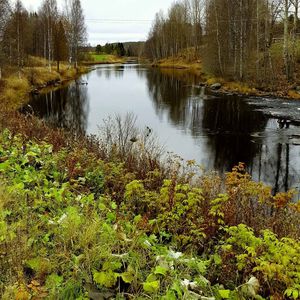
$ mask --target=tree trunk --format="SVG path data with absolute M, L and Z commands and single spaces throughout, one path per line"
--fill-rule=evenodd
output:
M 283 48 L 285 71 L 286 76 L 289 81 L 291 79 L 290 68 L 289 46 L 289 37 L 288 26 L 289 20 L 288 22 L 289 4 L 289 0 L 284 0 L 284 42 Z
M 216 22 L 216 29 L 217 37 L 218 53 L 218 59 L 220 71 L 220 74 L 223 75 L 222 59 L 221 52 L 221 45 L 220 38 L 219 25 L 218 10 L 217 12 L 216 0 L 214 0 L 214 6 Z
M 50 17 L 48 14 L 48 65 L 50 73 L 51 71 L 51 32 L 50 25 L 51 27 L 50 21 Z
M 259 54 L 260 38 L 259 21 L 259 0 L 256 0 L 256 81 L 260 80 L 259 79 L 259 61 L 260 63 Z
M 294 73 L 296 66 L 296 55 L 297 37 L 297 33 L 298 15 L 298 8 L 299 0 L 294 0 L 294 16 L 293 33 L 293 37 L 292 54 L 292 72 L 291 72 L 292 77 L 294 77 Z
M 240 63 L 239 74 L 239 79 L 242 80 L 243 78 L 243 53 L 244 49 L 243 44 L 243 0 L 240 0 L 240 60 L 239 65 Z

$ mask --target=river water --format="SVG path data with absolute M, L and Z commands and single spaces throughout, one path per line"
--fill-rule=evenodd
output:
M 52 125 L 90 134 L 97 134 L 104 119 L 115 114 L 124 115 L 129 112 L 137 116 L 137 125 L 142 128 L 147 126 L 151 128 L 167 151 L 173 152 L 188 160 L 193 159 L 199 163 L 207 170 L 215 170 L 221 172 L 228 171 L 239 162 L 244 162 L 255 180 L 261 181 L 272 186 L 274 192 L 287 190 L 291 188 L 300 189 L 300 102 L 277 99 L 250 98 L 233 95 L 211 94 L 198 85 L 200 81 L 198 77 L 185 71 L 173 70 L 160 71 L 135 64 L 126 64 L 122 65 L 98 65 L 94 70 L 63 88 L 33 97 L 30 104 L 36 115 L 44 119 Z

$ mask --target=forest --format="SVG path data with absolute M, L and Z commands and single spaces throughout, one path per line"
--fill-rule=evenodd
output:
M 285 89 L 287 84 L 296 83 L 299 67 L 299 0 L 230 0 L 226 1 L 220 0 L 185 0 L 174 2 L 166 15 L 161 11 L 157 14 L 145 48 L 147 56 L 154 60 L 159 60 L 163 58 L 184 55 L 191 61 L 201 60 L 204 72 L 216 77 L 220 77 L 232 81 L 248 82 L 257 87 L 279 87 Z
M 0 13 L 1 17 L 0 24 L 0 71 L 7 67 L 16 67 L 20 70 L 24 67 L 30 65 L 30 56 L 43 58 L 47 60 L 49 69 L 51 69 L 51 62 L 56 60 L 58 71 L 60 61 L 69 61 L 76 66 L 82 51 L 82 47 L 86 45 L 86 27 L 83 13 L 80 1 L 67 1 L 64 12 L 59 12 L 56 0 L 48 0 L 42 1 L 38 12 L 28 12 L 25 8 L 20 0 L 13 5 L 7 0 L 0 0 Z

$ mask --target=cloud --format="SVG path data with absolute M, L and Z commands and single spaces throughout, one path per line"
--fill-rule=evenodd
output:
M 82 6 L 85 14 L 88 32 L 88 40 L 90 44 L 94 45 L 100 42 L 102 43 L 107 41 L 111 42 L 118 41 L 120 42 L 131 41 L 145 40 L 151 27 L 152 21 L 156 13 L 160 10 L 167 11 L 173 1 L 173 0 L 99 0 L 81 0 Z M 23 0 L 23 3 L 27 9 L 36 10 L 40 7 L 43 1 L 41 0 Z M 64 5 L 64 0 L 57 0 L 59 9 L 62 9 Z

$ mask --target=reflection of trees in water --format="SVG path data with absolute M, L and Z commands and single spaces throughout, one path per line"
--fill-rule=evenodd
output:
M 197 82 L 198 78 L 186 72 L 182 72 L 175 70 L 165 70 L 162 72 L 155 69 L 149 72 L 137 71 L 140 77 L 146 74 L 148 85 L 149 93 L 153 102 L 156 113 L 161 117 L 167 112 L 167 116 L 172 124 L 181 126 L 184 129 L 190 129 L 192 132 L 198 120 L 201 104 L 197 99 L 193 98 L 193 95 L 199 95 L 200 91 L 199 89 L 195 89 L 193 93 L 191 86 Z
M 259 148 L 257 144 L 252 142 L 251 133 L 259 131 L 263 131 L 266 125 L 267 121 L 263 114 L 263 113 L 250 110 L 250 107 L 241 98 L 234 96 L 222 96 L 222 98 L 210 99 L 204 101 L 203 110 L 203 120 L 202 124 L 203 130 L 208 131 L 208 146 L 213 155 L 214 161 L 214 168 L 221 171 L 227 171 L 240 162 L 244 162 L 250 167 Z
M 87 128 L 87 119 L 89 107 L 87 91 L 87 87 L 77 83 L 73 83 L 67 87 L 54 91 L 52 91 L 46 94 L 37 96 L 30 104 L 33 108 L 35 114 L 44 119 L 51 125 L 64 128 L 80 133 L 85 133 Z
M 251 133 L 259 131 L 264 131 L 267 121 L 262 112 L 256 112 L 251 109 L 248 104 L 238 97 L 230 96 L 225 96 L 221 98 L 216 98 L 210 97 L 206 100 L 199 100 L 201 89 L 193 87 L 199 82 L 199 77 L 185 72 L 172 70 L 160 72 L 159 70 L 152 70 L 149 72 L 137 71 L 140 77 L 146 75 L 148 83 L 149 93 L 153 101 L 157 114 L 161 116 L 166 114 L 171 122 L 182 129 L 188 130 L 191 135 L 194 136 L 198 143 L 207 143 L 200 148 L 210 154 L 211 160 L 204 163 L 205 165 L 222 172 L 230 170 L 235 165 L 241 161 L 246 163 L 250 169 L 253 167 L 253 162 L 254 158 L 260 150 L 260 146 L 252 142 Z M 202 139 L 204 134 L 207 139 Z
M 254 162 L 254 169 L 258 171 L 254 175 L 254 180 L 262 181 L 273 187 L 274 193 L 281 191 L 287 191 L 291 188 L 297 188 L 299 192 L 300 172 L 300 164 L 298 163 L 298 159 L 300 155 L 300 151 L 299 147 L 286 143 L 272 143 L 265 138 L 259 146 L 260 148 Z
M 109 79 L 113 76 L 116 78 L 121 78 L 124 76 L 124 72 L 125 68 L 123 65 L 112 65 L 108 66 L 105 66 L 97 67 L 96 72 L 99 78 L 103 77 L 104 75 L 105 79 Z

